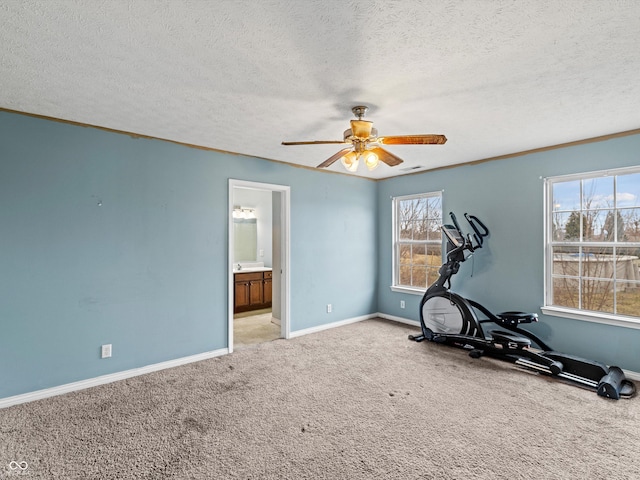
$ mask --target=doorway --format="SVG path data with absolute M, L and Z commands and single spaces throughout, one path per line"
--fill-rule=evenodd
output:
M 290 187 L 286 186 L 230 179 L 229 183 L 228 270 L 229 274 L 228 297 L 228 348 L 231 353 L 235 346 L 259 343 L 277 338 L 290 338 L 289 311 L 289 255 Z M 270 294 L 271 305 L 266 304 Z M 246 302 L 242 299 L 246 293 Z

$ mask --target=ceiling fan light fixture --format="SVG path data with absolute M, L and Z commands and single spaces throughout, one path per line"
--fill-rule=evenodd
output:
M 365 152 L 359 157 L 363 159 L 365 164 L 369 171 L 372 171 L 376 169 L 379 165 L 379 158 L 374 152 L 368 151 Z
M 353 172 L 357 171 L 359 163 L 359 159 L 358 155 L 355 151 L 351 151 L 340 158 L 341 162 L 347 171 Z

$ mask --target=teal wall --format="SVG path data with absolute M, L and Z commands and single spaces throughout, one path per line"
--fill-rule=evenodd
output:
M 538 313 L 541 321 L 529 328 L 557 350 L 617 365 L 640 373 L 640 330 L 543 315 L 539 309 L 543 304 L 543 273 L 544 259 L 543 244 L 544 200 L 543 181 L 544 177 L 639 165 L 640 134 L 488 162 L 394 178 L 379 182 L 378 201 L 379 221 L 378 240 L 379 248 L 378 306 L 381 313 L 418 320 L 420 296 L 393 292 L 389 289 L 392 279 L 392 245 L 391 196 L 443 190 L 443 213 L 455 212 L 460 219 L 465 212 L 473 213 L 486 223 L 491 233 L 483 248 L 464 264 L 452 282 L 454 291 L 480 302 L 493 311 L 519 310 Z M 406 300 L 406 309 L 400 309 L 400 300 Z
M 291 331 L 295 331 L 377 312 L 418 320 L 419 296 L 391 292 L 391 196 L 442 190 L 444 211 L 471 212 L 483 219 L 492 231 L 485 247 L 454 277 L 454 289 L 496 311 L 515 309 L 540 313 L 543 297 L 543 177 L 637 165 L 640 136 L 631 136 L 502 160 L 393 178 L 379 182 L 343 175 L 336 175 L 243 156 L 214 152 L 0 111 L 0 398 L 6 397 L 227 347 L 228 178 L 291 186 Z M 538 324 L 530 327 L 557 349 L 640 372 L 640 331 L 542 315 Z M 107 342 L 113 344 L 113 358 L 99 359 L 99 347 Z M 326 313 L 326 304 L 332 303 L 333 313 Z M 400 300 L 406 300 L 406 309 L 399 309 Z
M 132 138 L 125 135 L 0 111 L 0 398 L 6 397 L 227 347 L 228 178 L 291 186 L 291 331 L 377 312 L 376 182 L 344 175 L 333 175 L 253 158 L 196 149 L 158 140 Z M 113 344 L 113 358 L 99 359 L 100 344 Z M 326 314 L 326 303 L 333 304 L 333 314 Z

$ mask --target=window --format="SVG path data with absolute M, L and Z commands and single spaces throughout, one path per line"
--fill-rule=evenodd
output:
M 437 278 L 438 270 L 442 263 L 442 238 L 441 234 L 442 214 L 442 197 L 440 192 L 393 198 L 394 224 L 394 277 L 392 289 L 397 290 L 422 291 Z
M 553 313 L 554 309 L 566 313 L 580 313 L 574 317 L 617 324 L 640 323 L 640 167 L 636 168 L 550 178 L 546 180 L 547 194 L 546 237 L 546 308 L 545 313 Z

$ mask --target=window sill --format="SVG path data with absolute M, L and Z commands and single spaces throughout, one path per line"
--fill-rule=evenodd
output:
M 404 293 L 415 295 L 423 296 L 426 290 L 425 288 L 420 289 L 420 288 L 415 287 L 401 286 L 395 286 L 391 285 L 390 289 L 395 292 Z
M 603 313 L 588 312 L 572 309 L 554 306 L 545 306 L 540 309 L 546 315 L 562 317 L 586 321 L 603 324 L 636 329 L 640 329 L 640 320 L 633 317 L 626 317 L 618 315 L 614 315 Z

